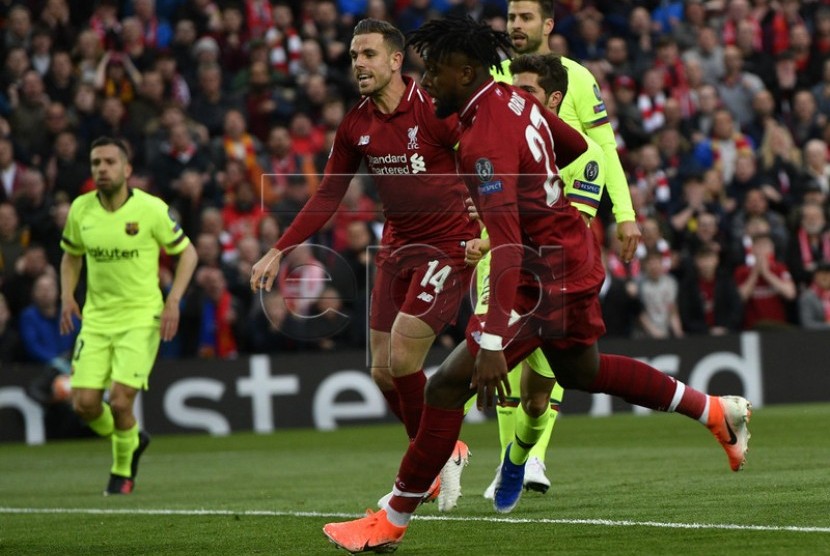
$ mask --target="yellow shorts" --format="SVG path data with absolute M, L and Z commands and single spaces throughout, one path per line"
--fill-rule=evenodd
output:
M 73 388 L 85 388 L 103 390 L 108 388 L 113 381 L 140 390 L 147 390 L 148 379 L 154 365 L 160 342 L 160 330 L 158 326 L 138 328 L 107 334 L 86 331 L 82 328 L 76 341 L 72 362 L 72 371 L 71 384 Z
M 555 379 L 554 373 L 541 349 L 540 348 L 533 351 L 525 360 L 529 367 L 536 373 L 546 378 Z M 551 403 L 558 406 L 562 401 L 564 394 L 564 390 L 557 380 L 551 393 Z
M 555 377 L 554 373 L 542 351 L 541 348 L 537 348 L 524 360 L 534 372 L 544 377 L 553 379 Z

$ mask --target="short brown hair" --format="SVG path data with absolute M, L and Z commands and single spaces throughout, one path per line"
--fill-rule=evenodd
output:
M 524 1 L 528 1 L 536 4 L 539 6 L 540 12 L 542 19 L 553 19 L 553 9 L 551 0 L 508 0 L 508 4 L 515 2 Z
M 568 77 L 567 70 L 561 62 L 560 57 L 554 54 L 549 53 L 547 54 L 524 54 L 512 60 L 510 64 L 510 70 L 511 74 L 515 75 L 519 73 L 532 73 L 538 75 L 538 81 L 545 93 L 545 98 L 549 97 L 552 93 L 557 91 L 561 92 L 563 96 L 567 93 L 568 83 Z
M 91 143 L 90 151 L 96 148 L 106 146 L 116 146 L 122 154 L 125 160 L 128 160 L 130 156 L 130 152 L 126 143 L 120 139 L 107 136 L 100 136 Z
M 354 28 L 353 36 L 376 33 L 382 35 L 385 42 L 392 52 L 404 52 L 405 46 L 405 38 L 402 32 L 394 26 L 386 21 L 366 18 L 360 21 Z

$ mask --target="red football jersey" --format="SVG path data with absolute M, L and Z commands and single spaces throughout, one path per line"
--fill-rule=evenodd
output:
M 430 98 L 423 89 L 408 77 L 403 77 L 407 86 L 401 102 L 392 114 L 382 114 L 370 98 L 365 98 L 349 112 L 339 126 L 322 182 L 315 194 L 277 245 L 280 250 L 303 241 L 327 221 L 337 207 L 352 177 L 364 161 L 377 186 L 386 219 L 382 244 L 392 248 L 379 254 L 377 264 L 389 264 L 389 251 L 414 244 L 427 244 L 463 257 L 460 242 L 478 236 L 478 226 L 467 217 L 464 202 L 467 191 L 456 171 L 454 148 L 458 140 L 458 124 L 455 118 L 444 120 L 437 118 Z
M 772 322 L 787 323 L 787 317 L 785 301 L 774 289 L 763 276 L 759 276 L 756 283 L 756 287 L 752 290 L 750 298 L 745 301 L 744 308 L 744 317 L 743 328 L 747 330 L 751 329 L 759 322 L 767 321 Z M 769 263 L 769 268 L 774 275 L 781 279 L 788 280 L 792 278 L 785 264 L 773 259 Z M 739 287 L 747 281 L 753 269 L 747 265 L 741 265 L 734 272 L 734 280 Z
M 566 200 L 558 174 L 557 162 L 566 165 L 587 149 L 587 144 L 578 132 L 563 122 L 524 91 L 490 80 L 477 91 L 459 113 L 462 126 L 459 153 L 459 167 L 487 228 L 493 248 L 491 267 L 491 299 L 486 321 L 486 332 L 500 336 L 504 335 L 518 285 L 539 284 L 548 291 L 587 275 L 594 268 L 596 254 L 591 233 L 576 209 Z

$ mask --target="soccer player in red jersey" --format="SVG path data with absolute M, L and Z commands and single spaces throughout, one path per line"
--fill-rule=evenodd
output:
M 741 397 L 712 397 L 693 389 L 635 359 L 598 353 L 596 341 L 604 331 L 598 296 L 604 275 L 597 244 L 575 208 L 563 196 L 557 176 L 557 162 L 565 165 L 587 148 L 582 137 L 525 92 L 493 81 L 488 69 L 501 63 L 499 51 L 508 52 L 508 36 L 467 18 L 430 21 L 411 35 L 411 44 L 425 57 L 426 69 L 423 81 L 440 117 L 458 113 L 462 126 L 458 164 L 492 239 L 491 294 L 487 315 L 469 322 L 467 344 L 457 347 L 428 382 L 420 430 L 401 462 L 390 501 L 384 509 L 353 521 L 327 524 L 322 530 L 333 543 L 352 552 L 393 550 L 401 541 L 422 495 L 453 449 L 461 426 L 465 401 L 475 393 L 479 404 L 492 405 L 495 392 L 502 400 L 509 387 L 507 371 L 539 346 L 564 387 L 619 396 L 631 403 L 662 411 L 675 411 L 705 423 L 727 451 L 732 469 L 738 471 L 744 462 L 748 436 L 749 403 Z M 497 492 L 496 510 L 512 510 L 507 494 L 514 492 L 513 507 L 521 493 L 525 459 L 530 446 L 515 441 L 508 449 L 501 472 L 502 503 Z M 537 374 L 522 394 L 549 393 L 554 381 Z
M 338 208 L 352 178 L 363 160 L 378 187 L 386 221 L 376 262 L 378 270 L 371 296 L 370 327 L 371 372 L 394 414 L 403 422 L 410 439 L 415 437 L 420 422 L 426 378 L 423 371 L 424 359 L 438 332 L 456 319 L 458 308 L 471 283 L 472 269 L 465 265 L 464 242 L 478 236 L 478 224 L 468 218 L 465 205 L 466 188 L 456 172 L 454 148 L 458 140 L 457 118 L 441 119 L 435 115 L 429 95 L 411 79 L 402 75 L 405 40 L 400 31 L 387 22 L 367 19 L 356 24 L 350 50 L 353 72 L 363 99 L 347 113 L 339 127 L 321 185 L 279 241 L 252 269 L 251 288 L 270 291 L 283 254 L 321 229 Z M 460 494 L 460 472 L 467 461 L 468 449 L 459 441 L 456 453 L 441 473 L 442 487 L 437 499 L 440 511 L 453 509 Z

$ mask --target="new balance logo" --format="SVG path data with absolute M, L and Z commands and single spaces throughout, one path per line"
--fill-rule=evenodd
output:
M 426 166 L 424 158 L 422 155 L 415 153 L 410 158 L 412 173 L 415 174 L 426 171 Z
M 434 296 L 426 292 L 421 292 L 423 293 L 419 294 L 418 299 L 419 299 L 427 303 L 430 303 L 434 300 Z
M 358 142 L 358 146 L 361 146 L 368 145 L 370 140 L 370 136 L 368 135 L 362 135 L 359 140 Z

